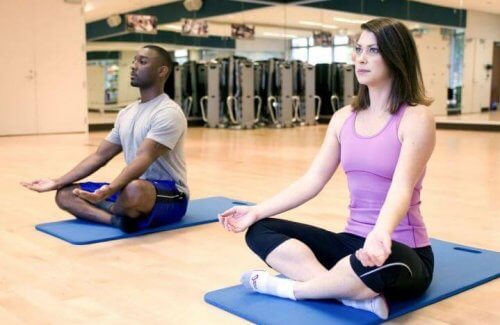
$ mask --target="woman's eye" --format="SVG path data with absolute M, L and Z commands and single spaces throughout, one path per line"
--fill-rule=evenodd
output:
M 359 54 L 363 51 L 362 50 L 360 47 L 356 47 L 355 49 L 355 53 L 358 54 Z
M 379 49 L 377 48 L 370 48 L 370 50 L 369 50 L 371 54 L 377 54 L 379 53 Z

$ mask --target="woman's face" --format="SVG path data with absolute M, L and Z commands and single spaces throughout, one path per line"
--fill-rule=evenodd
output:
M 383 59 L 377 44 L 376 35 L 369 31 L 363 30 L 355 46 L 353 54 L 353 60 L 355 64 L 355 68 L 356 76 L 360 84 L 368 86 L 375 86 L 381 84 L 385 84 L 390 78 L 390 72 L 386 64 Z

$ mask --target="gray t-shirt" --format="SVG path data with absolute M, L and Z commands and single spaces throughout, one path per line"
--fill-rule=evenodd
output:
M 138 101 L 131 104 L 119 112 L 114 127 L 105 139 L 120 146 L 121 144 L 127 166 L 134 159 L 141 144 L 146 138 L 151 139 L 165 146 L 169 149 L 152 164 L 140 178 L 156 180 L 174 180 L 179 190 L 188 193 L 185 158 L 184 153 L 184 141 L 187 131 L 187 121 L 183 112 L 179 106 L 164 93 L 147 102 L 143 103 Z

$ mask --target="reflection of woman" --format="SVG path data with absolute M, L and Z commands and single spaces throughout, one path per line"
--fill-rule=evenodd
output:
M 254 271 L 243 274 L 242 281 L 245 286 L 257 292 L 293 299 L 310 299 L 335 298 L 352 307 L 368 310 L 385 319 L 389 316 L 386 300 L 411 298 L 422 294 L 431 282 L 433 270 L 433 254 L 420 211 L 420 192 L 426 164 L 432 153 L 435 141 L 435 127 L 432 115 L 427 107 L 431 102 L 425 95 L 415 43 L 407 28 L 401 23 L 391 19 L 382 18 L 372 20 L 362 25 L 362 32 L 357 42 L 353 57 L 360 88 L 357 100 L 336 113 L 331 120 L 322 146 L 308 171 L 299 179 L 277 195 L 253 207 L 234 207 L 220 215 L 219 219 L 227 231 L 240 232 L 249 228 L 246 237 L 249 247 L 275 270 L 286 275 L 289 279 L 278 278 L 263 271 Z M 317 195 L 332 176 L 340 163 L 346 172 L 350 194 L 350 215 L 344 232 L 336 233 L 306 225 L 269 217 L 297 207 Z

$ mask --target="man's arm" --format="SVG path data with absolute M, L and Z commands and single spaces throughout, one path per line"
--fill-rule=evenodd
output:
M 88 156 L 66 174 L 56 179 L 40 179 L 33 181 L 20 183 L 24 186 L 32 190 L 39 192 L 44 192 L 58 189 L 64 187 L 90 175 L 103 166 L 110 160 L 122 151 L 122 147 L 106 140 L 103 140 L 96 151 L 96 152 Z
M 167 151 L 167 147 L 153 140 L 147 138 L 142 143 L 139 148 L 136 156 L 109 185 L 104 186 L 92 193 L 87 192 L 79 189 L 74 190 L 73 193 L 83 199 L 93 203 L 100 202 L 123 188 L 132 181 L 139 178 L 149 167 L 152 163 Z

